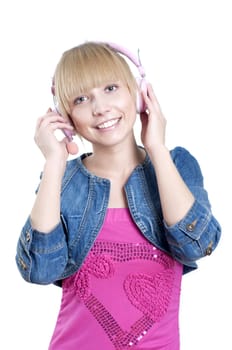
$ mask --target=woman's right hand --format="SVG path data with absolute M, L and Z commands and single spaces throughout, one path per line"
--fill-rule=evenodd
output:
M 69 154 L 67 148 L 68 140 L 65 136 L 60 142 L 54 134 L 56 130 L 61 129 L 67 129 L 73 132 L 73 126 L 68 123 L 64 118 L 54 111 L 49 108 L 46 114 L 37 120 L 36 128 L 34 138 L 35 142 L 41 151 L 47 161 L 50 160 L 57 160 L 61 161 L 66 162 Z

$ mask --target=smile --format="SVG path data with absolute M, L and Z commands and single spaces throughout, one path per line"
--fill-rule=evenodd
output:
M 120 118 L 115 119 L 111 120 L 110 120 L 101 124 L 96 127 L 99 129 L 104 129 L 109 128 L 115 125 L 119 122 Z

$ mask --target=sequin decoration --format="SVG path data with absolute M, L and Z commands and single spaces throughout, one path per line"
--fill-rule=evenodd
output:
M 92 248 L 90 253 L 79 271 L 72 276 L 64 280 L 63 285 L 64 292 L 71 292 L 82 301 L 93 316 L 101 326 L 114 346 L 116 350 L 129 349 L 136 349 L 136 345 L 144 338 L 151 327 L 156 323 L 160 321 L 167 311 L 172 293 L 173 284 L 175 276 L 174 261 L 171 257 L 152 246 L 148 242 L 142 243 L 121 243 L 97 240 Z M 130 273 L 126 275 L 122 287 L 129 304 L 138 311 L 139 317 L 132 323 L 128 329 L 123 329 L 113 315 L 97 297 L 93 294 L 91 284 L 91 275 L 98 279 L 110 279 L 118 273 L 115 269 L 116 264 L 120 263 L 124 266 L 128 262 L 137 261 L 146 261 L 151 262 L 160 266 L 159 271 L 153 275 L 142 273 Z
M 168 269 L 170 270 L 158 274 L 154 276 L 149 276 L 142 274 L 133 274 L 129 275 L 125 281 L 124 286 L 127 295 L 132 304 L 141 311 L 145 315 L 151 319 L 155 322 L 158 322 L 165 313 L 169 304 L 170 298 L 171 288 L 173 279 L 173 275 L 172 270 Z

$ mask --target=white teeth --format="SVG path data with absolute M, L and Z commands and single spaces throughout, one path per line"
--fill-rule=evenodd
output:
M 115 120 L 111 120 L 104 123 L 100 125 L 98 125 L 98 128 L 101 129 L 108 128 L 116 124 L 119 120 L 120 119 L 113 119 Z

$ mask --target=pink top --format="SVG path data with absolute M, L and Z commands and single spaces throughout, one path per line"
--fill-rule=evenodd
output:
M 149 243 L 142 235 L 133 221 L 127 208 L 108 209 L 104 225 L 87 258 L 79 271 L 62 282 L 63 295 L 59 314 L 49 350 L 121 350 L 126 349 L 179 350 L 179 334 L 178 323 L 179 301 L 182 272 L 182 266 L 172 258 Z

